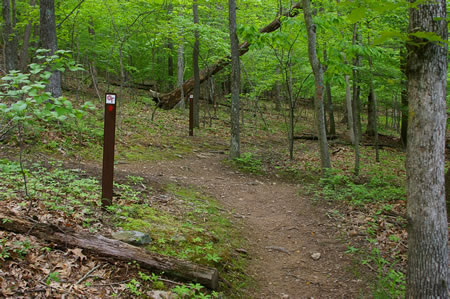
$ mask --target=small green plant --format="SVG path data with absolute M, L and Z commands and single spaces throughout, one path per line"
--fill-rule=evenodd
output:
M 219 294 L 217 292 L 213 292 L 210 294 L 206 294 L 202 292 L 203 286 L 197 283 L 195 284 L 191 283 L 187 285 L 179 285 L 171 290 L 181 298 L 205 299 L 219 298 Z
M 347 250 L 344 252 L 350 254 L 358 253 L 360 251 L 359 249 L 352 246 L 348 246 Z
M 18 247 L 14 249 L 14 252 L 18 254 L 19 258 L 22 259 L 27 255 L 29 251 L 32 247 L 31 242 L 28 240 L 24 240 L 26 241 L 20 241 L 15 243 L 15 247 L 16 246 Z
M 126 284 L 126 288 L 133 294 L 137 296 L 141 296 L 142 294 L 142 292 L 140 290 L 140 283 L 136 279 L 132 279 L 129 283 Z
M 52 272 L 50 273 L 49 273 L 47 278 L 46 280 L 46 284 L 49 285 L 53 281 L 58 282 L 60 281 L 60 277 L 59 272 Z
M 362 264 L 375 264 L 377 272 L 377 277 L 376 281 L 374 285 L 374 289 L 373 298 L 404 298 L 406 287 L 405 274 L 395 269 L 395 262 L 391 263 L 381 256 L 380 250 L 377 248 L 373 248 L 371 253 L 368 258 L 362 261 Z
M 143 177 L 128 175 L 127 177 L 128 181 L 134 185 L 136 185 L 141 183 L 145 180 L 144 179 Z
M 0 240 L 1 248 L 0 255 L 0 259 L 5 260 L 9 258 L 10 256 L 10 249 L 6 244 L 8 240 L 4 238 Z
M 244 171 L 256 174 L 259 174 L 263 172 L 262 165 L 262 161 L 259 159 L 255 158 L 255 156 L 251 153 L 242 153 L 241 157 L 233 159 L 233 164 L 237 166 L 240 169 Z

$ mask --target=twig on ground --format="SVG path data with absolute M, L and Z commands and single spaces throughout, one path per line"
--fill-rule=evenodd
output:
M 88 278 L 89 278 L 90 274 L 91 274 L 103 265 L 99 264 L 88 272 L 73 285 L 77 285 L 81 283 Z

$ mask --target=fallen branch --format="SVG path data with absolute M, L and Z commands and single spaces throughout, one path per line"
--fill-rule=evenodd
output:
M 136 247 L 120 241 L 107 238 L 100 235 L 93 235 L 82 232 L 67 231 L 64 233 L 56 226 L 44 223 L 33 223 L 23 218 L 10 214 L 5 214 L 0 211 L 0 229 L 16 233 L 23 234 L 30 232 L 30 234 L 42 240 L 53 243 L 61 247 L 71 247 L 80 248 L 97 256 L 108 260 L 130 262 L 136 261 L 143 268 L 153 271 L 163 272 L 166 275 L 186 281 L 193 281 L 198 282 L 209 288 L 214 290 L 218 288 L 218 271 L 214 268 L 198 265 L 191 262 L 146 251 L 145 249 Z
M 190 78 L 179 87 L 169 93 L 163 94 L 150 90 L 150 94 L 157 103 L 160 108 L 167 110 L 173 109 L 180 100 L 182 88 L 185 96 L 187 95 L 194 89 L 194 79 Z M 279 16 L 269 24 L 259 30 L 260 33 L 269 33 L 274 31 L 281 27 L 281 17 L 293 17 L 297 16 L 302 6 L 300 2 L 291 5 L 293 6 L 285 13 L 281 16 Z M 221 59 L 215 64 L 204 69 L 200 73 L 200 83 L 204 82 L 205 80 L 219 72 L 231 62 L 230 56 Z M 251 44 L 246 41 L 239 46 L 240 56 L 241 56 L 248 52 Z
M 306 140 L 318 140 L 318 137 L 312 134 L 303 134 L 305 135 L 295 136 L 294 135 L 294 140 L 301 140 L 299 139 Z M 331 136 L 327 136 L 328 141 L 329 140 L 332 140 L 337 139 L 337 136 L 335 135 L 329 135 Z

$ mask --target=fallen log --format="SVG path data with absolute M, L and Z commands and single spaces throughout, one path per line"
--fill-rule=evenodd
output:
M 294 140 L 301 140 L 299 139 L 306 140 L 318 140 L 318 137 L 312 134 L 303 134 L 305 135 L 295 136 L 294 135 Z M 339 138 L 335 135 L 327 135 L 327 139 L 329 140 L 333 140 Z
M 381 144 L 378 145 L 378 146 L 380 149 L 385 148 L 390 148 L 399 149 L 402 147 L 399 145 Z M 349 146 L 353 146 L 354 145 L 348 142 L 342 141 L 335 141 L 332 143 L 336 144 Z M 370 147 L 374 147 L 377 145 L 374 143 L 360 143 L 360 146 Z
M 194 89 L 194 78 L 191 78 L 183 83 L 184 84 L 168 93 L 164 94 L 151 90 L 150 89 L 150 94 L 157 103 L 158 107 L 167 110 L 173 109 L 180 100 L 181 94 L 181 89 L 183 89 L 185 95 L 189 94 Z M 204 82 L 205 80 L 219 72 L 231 62 L 231 57 L 229 56 L 223 58 L 213 65 L 204 69 L 200 73 L 200 83 Z M 281 16 L 279 16 L 269 24 L 258 31 L 261 33 L 270 33 L 281 27 Z M 297 16 L 302 6 L 300 2 L 299 2 L 292 5 L 292 6 L 287 12 L 282 15 L 284 17 L 293 17 Z M 240 57 L 246 53 L 247 53 L 251 44 L 246 41 L 239 45 Z
M 38 222 L 34 223 L 26 219 L 10 214 L 0 213 L 0 229 L 16 233 L 32 235 L 42 240 L 54 243 L 60 247 L 74 247 L 83 249 L 99 257 L 127 262 L 131 262 L 136 261 L 143 268 L 153 271 L 164 272 L 164 274 L 184 281 L 195 281 L 215 291 L 218 287 L 218 272 L 216 269 L 192 263 L 188 261 L 149 252 L 143 248 L 136 247 L 120 241 L 107 238 L 100 235 L 94 235 L 82 232 L 68 231 L 63 231 L 59 228 L 53 225 Z

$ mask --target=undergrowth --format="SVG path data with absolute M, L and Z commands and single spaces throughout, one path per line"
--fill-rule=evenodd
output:
M 106 215 L 101 208 L 99 181 L 78 169 L 70 169 L 57 162 L 51 162 L 45 167 L 40 163 L 33 163 L 26 172 L 29 198 L 25 198 L 23 180 L 19 163 L 5 159 L 0 159 L 0 200 L 11 207 L 16 205 L 24 209 L 31 199 L 33 203 L 33 213 L 37 213 L 42 217 L 49 215 L 62 218 L 73 226 L 77 225 L 94 233 L 102 233 L 102 222 L 115 226 L 119 229 L 141 231 L 149 234 L 154 241 L 146 248 L 151 251 L 188 260 L 204 265 L 216 267 L 230 285 L 222 285 L 222 290 L 230 295 L 239 297 L 242 288 L 246 286 L 247 280 L 244 269 L 247 263 L 246 259 L 240 256 L 234 249 L 244 247 L 243 240 L 235 226 L 214 199 L 191 187 L 183 187 L 171 184 L 166 187 L 167 193 L 158 194 L 149 187 L 143 192 L 140 186 L 145 183 L 143 178 L 135 176 L 128 176 L 120 183 L 115 183 L 115 193 L 114 204 L 107 208 Z M 173 292 L 193 298 L 217 298 L 217 293 L 205 294 L 203 287 L 197 284 L 176 287 Z M 16 246 L 6 246 L 6 240 L 1 240 L 0 258 L 22 257 L 27 254 L 29 245 L 25 242 Z M 148 280 L 146 275 L 142 274 L 127 285 L 129 291 L 136 295 L 145 293 L 145 288 L 150 287 L 154 288 L 158 280 L 154 280 L 150 285 L 138 282 Z M 170 210 L 157 202 L 160 197 L 172 199 Z M 164 289 L 160 282 L 159 289 Z

